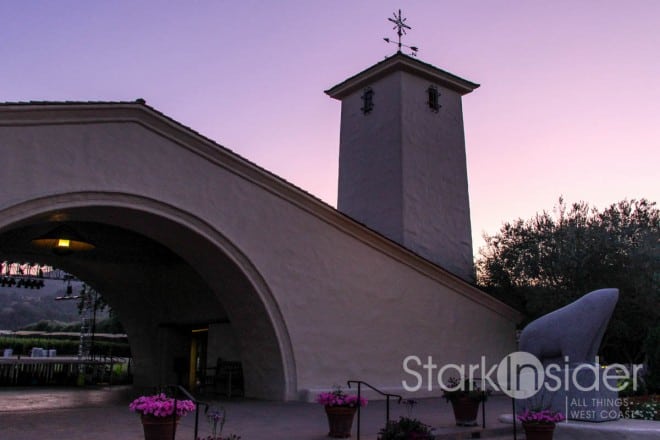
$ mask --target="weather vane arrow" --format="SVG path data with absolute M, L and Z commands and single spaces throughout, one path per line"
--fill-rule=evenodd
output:
M 405 23 L 407 19 L 402 17 L 401 9 L 399 9 L 398 13 L 393 13 L 393 18 L 388 18 L 388 21 L 394 23 L 393 29 L 397 30 L 398 42 L 392 42 L 389 37 L 382 38 L 388 43 L 397 44 L 398 48 L 398 52 L 401 52 L 401 48 L 404 47 L 408 48 L 412 51 L 411 55 L 416 56 L 418 49 L 416 46 L 410 46 L 403 44 L 401 40 L 403 35 L 406 35 L 406 30 L 411 30 L 411 27 Z

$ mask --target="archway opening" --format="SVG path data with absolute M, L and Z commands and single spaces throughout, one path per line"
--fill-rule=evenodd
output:
M 57 268 L 36 262 L 0 261 L 0 345 L 2 352 L 0 363 L 0 386 L 27 386 L 103 384 L 121 384 L 132 383 L 130 348 L 122 326 L 99 292 L 73 275 Z
M 0 226 L 0 259 L 17 259 L 53 265 L 76 275 L 101 293 L 117 314 L 128 335 L 134 360 L 134 378 L 136 386 L 150 386 L 168 383 L 180 383 L 193 388 L 203 381 L 206 367 L 216 367 L 218 359 L 240 363 L 244 377 L 244 394 L 249 397 L 272 399 L 292 398 L 291 361 L 286 359 L 286 340 L 282 340 L 282 323 L 278 323 L 273 303 L 269 304 L 267 288 L 259 285 L 258 273 L 251 268 L 247 258 L 225 238 L 205 225 L 170 208 L 165 212 L 122 206 L 63 206 L 56 209 L 43 209 Z M 33 245 L 31 241 L 59 224 L 66 224 L 94 243 L 94 249 L 63 256 Z

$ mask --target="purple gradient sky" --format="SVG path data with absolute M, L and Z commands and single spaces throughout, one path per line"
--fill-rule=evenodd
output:
M 553 208 L 560 194 L 569 202 L 584 200 L 601 208 L 624 198 L 660 198 L 660 2 L 653 0 L 615 1 L 348 1 L 189 1 L 167 2 L 131 1 L 0 1 L 0 101 L 51 100 L 133 100 L 142 96 L 150 105 L 286 179 L 335 206 L 337 174 L 340 105 L 322 92 L 394 52 L 381 38 L 395 35 L 386 19 L 400 7 L 413 28 L 404 41 L 420 47 L 420 59 L 483 85 L 464 99 L 465 123 L 474 248 L 483 244 L 481 233 L 495 234 L 504 221 L 530 217 L 537 211 Z

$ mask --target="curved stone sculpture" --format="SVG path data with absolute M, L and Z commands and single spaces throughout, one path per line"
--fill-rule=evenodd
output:
M 619 290 L 614 288 L 592 291 L 574 302 L 539 318 L 526 326 L 520 335 L 519 348 L 534 355 L 544 364 L 555 362 L 564 363 L 564 357 L 568 356 L 568 363 L 572 364 L 581 363 L 593 363 L 610 319 L 618 300 Z

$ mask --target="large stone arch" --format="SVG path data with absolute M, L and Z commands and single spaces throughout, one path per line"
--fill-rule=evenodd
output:
M 28 225 L 61 220 L 91 222 L 119 227 L 143 235 L 168 248 L 192 266 L 225 308 L 238 339 L 245 372 L 246 395 L 259 398 L 288 400 L 297 398 L 296 369 L 290 337 L 278 304 L 267 284 L 248 256 L 221 231 L 190 213 L 164 202 L 138 195 L 118 192 L 84 191 L 48 195 L 9 205 L 0 211 L 0 234 Z M 154 341 L 153 337 L 162 339 L 158 332 L 144 327 L 154 323 L 131 314 L 125 309 L 130 303 L 115 296 L 114 300 L 125 315 L 134 349 L 149 351 L 150 344 L 168 344 L 168 339 Z M 168 379 L 162 359 L 145 361 L 137 365 L 136 378 L 141 384 L 148 385 Z M 78 261 L 58 265 L 80 274 L 98 285 L 104 292 L 110 289 L 111 301 L 113 295 L 111 285 L 91 269 Z M 185 305 L 185 299 L 181 299 L 174 307 Z M 164 347 L 156 348 L 151 351 L 161 352 Z

